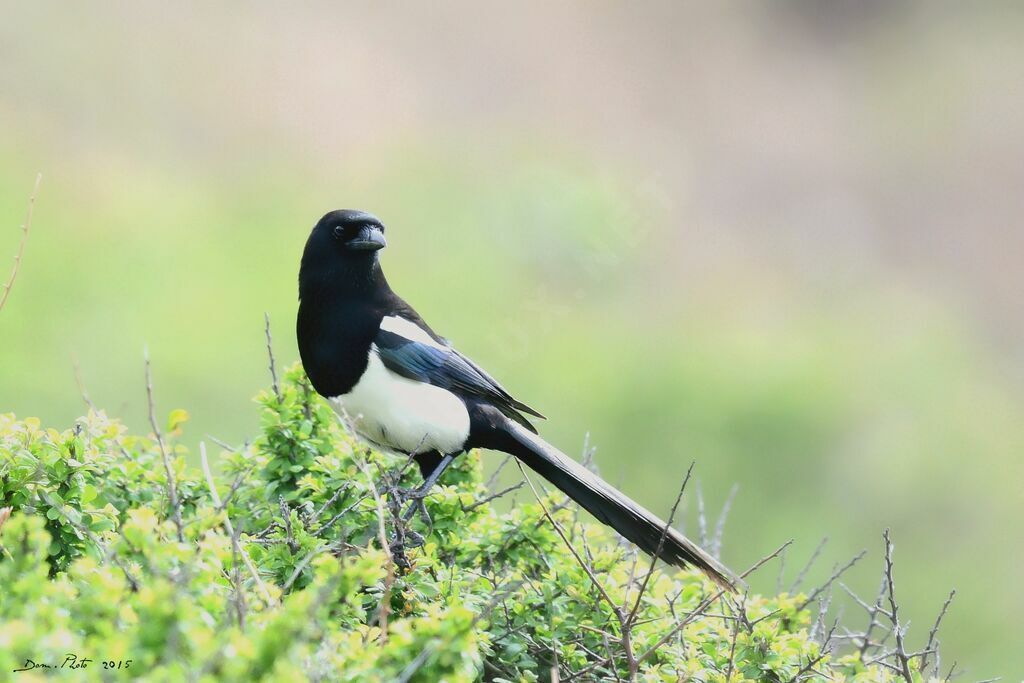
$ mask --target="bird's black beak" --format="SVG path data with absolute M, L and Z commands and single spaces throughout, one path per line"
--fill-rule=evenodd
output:
M 347 242 L 345 246 L 350 249 L 360 251 L 376 251 L 386 247 L 387 243 L 382 230 L 379 226 L 373 225 L 367 225 L 362 227 L 355 238 Z

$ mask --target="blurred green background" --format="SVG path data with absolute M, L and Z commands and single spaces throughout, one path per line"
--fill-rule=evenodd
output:
M 36 170 L 45 174 L 21 273 L 0 319 L 0 409 L 63 427 L 83 412 L 72 360 L 95 403 L 146 431 L 142 347 L 149 346 L 160 413 L 182 406 L 193 414 L 184 438 L 192 447 L 208 434 L 237 443 L 256 430 L 255 392 L 268 381 L 262 328 L 264 310 L 271 314 L 279 363 L 297 360 L 293 331 L 298 260 L 309 228 L 327 209 L 358 206 L 384 218 L 391 246 L 382 257 L 391 282 L 436 328 L 549 418 L 541 431 L 565 450 L 578 454 L 588 431 L 603 474 L 656 510 L 666 510 L 691 459 L 710 509 L 719 508 L 733 483 L 741 487 L 726 531 L 724 559 L 741 569 L 792 536 L 790 579 L 823 535 L 831 538 L 812 581 L 866 547 L 870 552 L 845 583 L 873 596 L 881 566 L 881 531 L 891 525 L 897 545 L 897 581 L 914 646 L 921 646 L 949 588 L 959 590 L 942 632 L 945 657 L 968 668 L 968 678 L 1021 677 L 1024 543 L 1024 227 L 1024 13 L 1020 6 L 976 3 L 568 3 L 557 6 L 480 3 L 337 5 L 124 2 L 93 4 L 8 2 L 0 12 L 0 252 L 12 254 Z M 774 570 L 765 570 L 752 587 L 774 591 Z M 692 532 L 695 515 L 692 495 L 685 516 Z

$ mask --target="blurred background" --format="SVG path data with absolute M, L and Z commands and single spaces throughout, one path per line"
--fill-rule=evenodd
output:
M 1024 606 L 1024 269 L 1024 7 L 1007 3 L 533 3 L 242 4 L 127 2 L 87 4 L 2 0 L 0 28 L 0 253 L 13 254 L 36 171 L 45 174 L 23 266 L 0 320 L 0 409 L 65 427 L 84 411 L 73 364 L 95 403 L 147 432 L 142 355 L 148 344 L 160 414 L 181 406 L 193 415 L 183 439 L 192 447 L 209 434 L 237 444 L 257 430 L 253 395 L 268 383 L 262 313 L 270 312 L 279 364 L 294 362 L 297 261 L 310 227 L 329 208 L 356 207 L 376 212 L 389 226 L 384 263 L 391 282 L 434 326 L 549 418 L 541 431 L 564 450 L 579 454 L 588 432 L 603 474 L 656 510 L 666 511 L 691 460 L 710 510 L 719 510 L 733 484 L 740 488 L 725 534 L 724 559 L 741 569 L 792 537 L 789 579 L 825 535 L 831 539 L 810 579 L 818 582 L 864 547 L 870 553 L 843 581 L 872 598 L 882 564 L 882 530 L 889 526 L 896 540 L 897 583 L 913 646 L 920 647 L 950 588 L 959 591 L 941 633 L 947 666 L 956 658 L 972 679 L 1024 673 L 1019 617 Z M 765 569 L 752 588 L 775 591 L 774 569 Z M 695 530 L 695 499 L 689 496 L 686 527 Z

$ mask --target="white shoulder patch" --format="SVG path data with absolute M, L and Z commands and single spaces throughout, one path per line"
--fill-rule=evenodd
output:
M 437 348 L 445 348 L 430 336 L 427 332 L 411 321 L 398 316 L 388 316 L 383 318 L 380 328 L 403 337 L 412 341 L 420 343 Z

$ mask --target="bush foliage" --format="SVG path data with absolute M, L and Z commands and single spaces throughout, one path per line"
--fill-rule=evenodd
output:
M 0 415 L 0 505 L 13 508 L 0 531 L 0 679 L 31 662 L 65 668 L 90 660 L 66 680 L 239 681 L 469 681 L 602 680 L 691 681 L 890 680 L 891 668 L 865 664 L 857 654 L 828 654 L 811 634 L 815 618 L 799 595 L 715 597 L 718 589 L 696 573 L 655 571 L 646 584 L 648 561 L 619 544 L 603 528 L 579 521 L 560 496 L 532 497 L 502 514 L 491 504 L 476 453 L 458 459 L 424 503 L 430 519 L 419 513 L 407 526 L 396 519 L 395 491 L 419 484 L 419 473 L 404 458 L 372 452 L 350 439 L 296 367 L 289 371 L 281 388 L 259 394 L 263 428 L 254 442 L 223 452 L 214 496 L 202 469 L 189 466 L 184 447 L 174 442 L 188 416 L 174 410 L 162 435 L 132 436 L 121 423 L 93 410 L 66 432 L 42 427 L 37 420 Z M 575 558 L 545 513 L 547 509 L 579 551 Z M 49 671 L 41 667 L 16 674 L 19 680 L 42 680 Z M 168 467 L 180 515 L 172 509 Z

